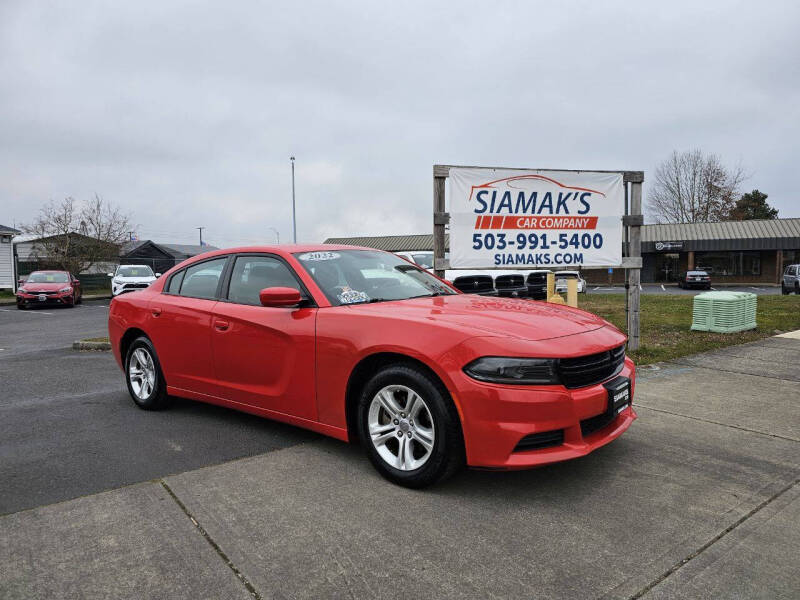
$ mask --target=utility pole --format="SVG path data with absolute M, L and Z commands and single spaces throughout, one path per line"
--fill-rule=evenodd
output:
M 279 244 L 280 244 L 280 236 L 279 232 L 276 228 L 272 227 L 268 227 L 268 229 L 275 233 L 276 237 L 276 243 Z
M 202 234 L 202 230 L 206 228 L 204 227 L 197 227 L 195 228 L 199 230 L 199 242 L 201 247 L 203 245 Z
M 290 159 L 291 163 L 292 181 L 292 197 L 293 231 L 293 243 L 297 244 L 296 227 L 296 214 L 295 191 L 295 157 L 291 155 Z

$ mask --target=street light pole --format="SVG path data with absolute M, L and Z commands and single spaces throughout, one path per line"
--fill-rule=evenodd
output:
M 202 230 L 206 228 L 204 227 L 197 227 L 195 228 L 199 230 L 199 243 L 201 247 L 203 245 L 202 236 Z
M 293 222 L 293 241 L 296 245 L 297 241 L 296 228 L 296 214 L 295 191 L 295 157 L 291 155 L 290 159 L 291 163 L 292 179 L 292 200 Z
M 276 236 L 276 243 L 279 244 L 280 244 L 280 237 L 279 232 L 276 228 L 272 227 L 268 227 L 268 229 L 274 232 Z

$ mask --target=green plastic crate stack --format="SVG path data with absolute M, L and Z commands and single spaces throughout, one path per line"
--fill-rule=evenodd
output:
M 693 317 L 691 330 L 724 333 L 738 332 L 756 328 L 757 295 L 751 293 L 737 292 L 714 291 L 699 294 L 694 297 L 693 310 Z

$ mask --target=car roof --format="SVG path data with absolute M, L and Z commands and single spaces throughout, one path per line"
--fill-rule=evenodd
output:
M 140 264 L 121 264 L 117 266 L 120 267 L 133 267 L 135 268 L 150 267 L 150 265 Z
M 199 257 L 210 257 L 218 255 L 226 255 L 236 253 L 251 253 L 255 252 L 264 253 L 271 253 L 284 255 L 305 252 L 347 250 L 360 250 L 376 252 L 384 252 L 384 251 L 373 248 L 340 244 L 284 244 L 274 245 L 261 245 L 237 247 L 214 250 L 209 252 L 192 257 L 193 261 Z

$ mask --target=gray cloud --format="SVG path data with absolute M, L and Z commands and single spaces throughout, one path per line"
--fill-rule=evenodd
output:
M 298 229 L 301 240 L 318 241 L 333 235 L 406 233 L 430 230 L 431 166 L 434 162 L 568 168 L 642 169 L 649 173 L 673 149 L 704 148 L 753 173 L 745 185 L 766 191 L 783 216 L 800 216 L 792 177 L 800 119 L 800 42 L 796 34 L 800 9 L 795 3 L 569 3 L 454 3 L 436 8 L 427 3 L 203 3 L 197 2 L 48 4 L 11 1 L 0 7 L 0 223 L 28 221 L 45 200 L 71 195 L 84 198 L 97 191 L 131 212 L 142 236 L 167 241 L 192 241 L 197 225 L 206 225 L 205 238 L 222 246 L 274 239 L 268 227 L 278 227 L 284 241 L 291 237 L 289 154 L 298 156 Z

